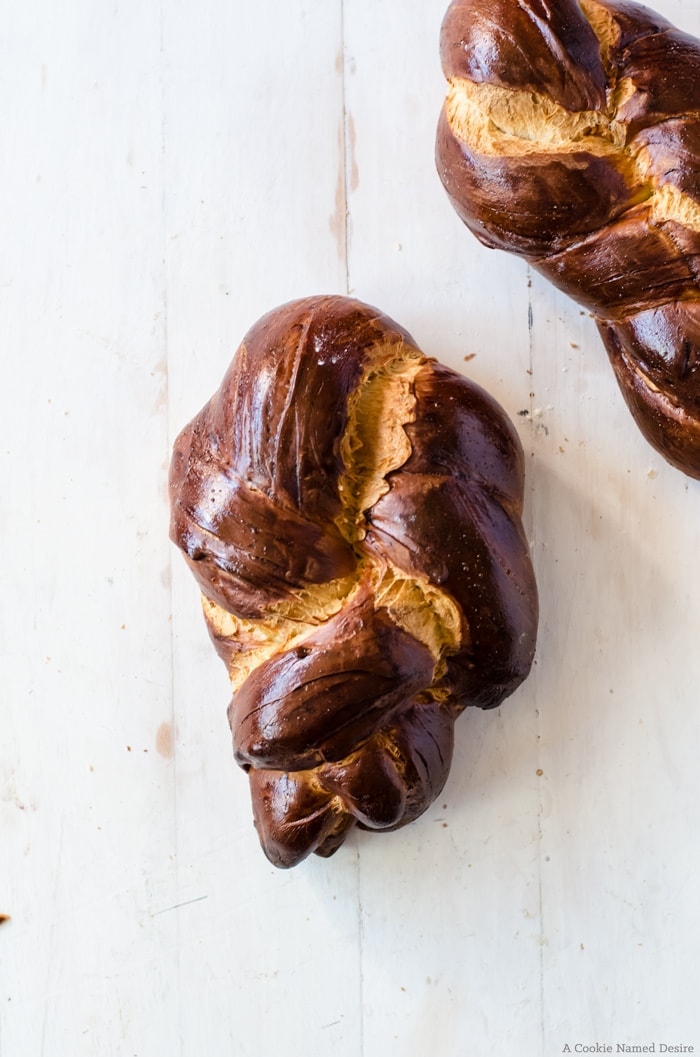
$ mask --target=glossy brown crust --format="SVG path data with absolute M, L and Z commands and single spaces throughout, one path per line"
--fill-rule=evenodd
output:
M 264 851 L 275 866 L 290 867 L 312 852 L 329 856 L 352 828 L 394 829 L 416 819 L 439 794 L 449 773 L 455 717 L 468 705 L 495 706 L 525 678 L 532 664 L 537 626 L 537 591 L 522 525 L 523 457 L 518 438 L 499 406 L 476 385 L 420 355 L 408 333 L 370 307 L 348 298 L 321 297 L 291 303 L 266 316 L 247 334 L 218 392 L 176 440 L 171 467 L 172 538 L 185 554 L 205 597 L 254 628 L 232 634 L 209 619 L 212 638 L 234 677 L 259 629 L 268 627 L 282 604 L 339 579 L 344 585 L 340 609 L 263 657 L 236 688 L 229 710 L 236 761 L 249 773 L 255 822 Z M 383 362 L 408 352 L 411 358 L 411 414 L 404 424 L 410 455 L 388 473 L 383 495 L 364 514 L 364 531 L 356 539 L 343 530 L 343 432 L 350 427 L 352 398 Z M 438 657 L 377 594 L 386 573 L 441 594 L 458 613 L 458 639 Z
M 697 320 L 700 288 L 700 43 L 645 7 L 627 2 L 572 0 L 454 0 L 443 23 L 441 48 L 445 77 L 505 88 L 515 93 L 538 93 L 574 115 L 589 110 L 614 123 L 616 145 L 585 137 L 564 150 L 531 141 L 525 151 L 482 152 L 460 136 L 445 107 L 438 126 L 437 163 L 440 177 L 460 217 L 485 244 L 517 253 L 594 314 L 624 396 L 645 436 L 669 461 L 690 476 L 700 477 L 700 351 Z M 604 18 L 608 29 L 595 31 L 586 10 Z
M 597 39 L 575 0 L 546 1 L 540 0 L 483 0 L 455 0 L 448 9 L 442 28 L 441 55 L 446 78 L 463 77 L 473 81 L 497 84 L 505 88 L 525 89 L 545 93 L 570 110 L 596 109 L 604 104 L 606 81 Z

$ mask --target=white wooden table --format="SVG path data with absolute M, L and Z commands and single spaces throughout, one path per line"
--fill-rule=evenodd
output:
M 27 0 L 5 6 L 0 46 L 2 251 L 0 261 L 2 535 L 0 825 L 0 995 L 1 1057 L 316 1057 L 546 1057 L 597 1045 L 700 1047 L 700 778 L 700 486 L 670 468 L 645 444 L 624 407 L 591 320 L 514 258 L 484 250 L 456 220 L 432 164 L 434 129 L 443 94 L 437 35 L 447 0 L 197 0 Z M 167 539 L 166 471 L 173 437 L 215 389 L 243 332 L 265 311 L 290 298 L 318 292 L 351 292 L 397 318 L 425 349 L 488 387 L 514 419 L 528 456 L 527 519 L 542 599 L 537 664 L 528 682 L 498 711 L 462 716 L 452 774 L 444 794 L 418 823 L 394 835 L 358 834 L 334 857 L 278 872 L 262 857 L 252 825 L 246 780 L 233 763 L 226 717 L 228 680 L 206 637 L 194 582 Z M 700 35 L 698 0 L 656 0 L 657 10 Z

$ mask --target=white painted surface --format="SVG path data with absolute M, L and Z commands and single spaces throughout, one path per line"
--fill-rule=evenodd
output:
M 700 487 L 670 468 L 644 444 L 623 405 L 590 320 L 512 257 L 484 250 L 457 221 L 439 185 L 432 162 L 434 126 L 444 90 L 436 46 L 445 0 L 269 0 L 268 4 L 31 0 L 7 7 L 0 43 L 0 170 L 3 236 L 0 263 L 2 538 L 0 809 L 0 936 L 0 1054 L 4 1057 L 201 1057 L 333 1054 L 339 1057 L 549 1057 L 579 1045 L 686 1045 L 700 1052 L 699 881 Z M 392 836 L 357 835 L 330 861 L 313 858 L 287 874 L 266 864 L 252 829 L 246 782 L 232 762 L 226 718 L 228 684 L 201 622 L 195 585 L 167 540 L 165 477 L 171 440 L 215 388 L 243 332 L 262 312 L 293 296 L 351 291 L 407 325 L 423 348 L 486 385 L 512 415 L 528 455 L 528 527 L 536 561 L 542 608 L 537 664 L 532 677 L 500 711 L 461 717 L 453 772 L 444 795 L 419 823 Z M 697 0 L 656 0 L 659 11 L 700 35 Z

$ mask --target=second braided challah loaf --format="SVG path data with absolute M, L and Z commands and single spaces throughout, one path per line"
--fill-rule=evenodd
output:
M 700 43 L 641 5 L 619 0 L 453 0 L 443 24 L 441 54 L 449 87 L 438 130 L 437 158 L 440 177 L 459 215 L 483 243 L 518 253 L 595 315 L 624 398 L 646 438 L 672 463 L 694 478 L 700 475 Z
M 537 592 L 522 526 L 523 454 L 516 434 L 499 406 L 479 387 L 424 356 L 404 330 L 369 306 L 341 297 L 317 297 L 291 303 L 264 317 L 245 337 L 218 392 L 176 440 L 171 467 L 172 538 L 183 551 L 202 591 L 205 617 L 216 648 L 227 665 L 234 691 L 229 711 L 236 760 L 249 774 L 255 821 L 264 851 L 276 866 L 291 866 L 311 852 L 331 855 L 354 824 L 370 829 L 393 829 L 415 819 L 442 790 L 451 763 L 454 718 L 468 705 L 494 707 L 523 681 L 532 664 L 537 622 Z

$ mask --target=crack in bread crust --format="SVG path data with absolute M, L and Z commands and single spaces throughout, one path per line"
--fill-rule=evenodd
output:
M 618 109 L 633 96 L 633 83 L 628 78 L 617 84 L 614 101 L 609 112 L 588 111 L 572 113 L 552 100 L 535 92 L 516 91 L 498 86 L 454 78 L 450 83 L 445 105 L 448 124 L 455 137 L 474 151 L 485 156 L 516 158 L 544 154 L 565 156 L 583 152 L 614 160 L 619 171 L 638 187 L 637 195 L 631 198 L 628 209 L 634 209 L 641 200 L 648 203 L 650 222 L 658 225 L 672 221 L 700 234 L 700 202 L 672 185 L 654 186 L 651 155 L 643 145 L 627 142 L 627 124 L 616 117 Z
M 521 91 L 481 82 L 477 83 L 464 78 L 452 78 L 449 82 L 446 103 L 448 122 L 453 134 L 472 149 L 484 155 L 517 157 L 551 151 L 566 154 L 584 150 L 597 155 L 612 155 L 625 145 L 626 127 L 607 114 L 595 110 L 573 113 L 551 99 L 534 91 Z
M 608 10 L 607 10 L 595 0 L 579 0 L 583 12 L 600 43 L 601 49 L 601 59 L 609 70 L 609 54 L 618 43 L 620 38 L 620 28 Z
M 444 674 L 446 656 L 457 651 L 463 645 L 468 633 L 455 602 L 426 578 L 410 577 L 388 561 L 372 565 L 371 559 L 361 559 L 365 572 L 301 591 L 294 602 L 286 601 L 273 605 L 265 617 L 255 620 L 238 617 L 202 594 L 201 599 L 204 616 L 214 642 L 238 642 L 240 649 L 231 653 L 227 670 L 233 691 L 238 690 L 252 672 L 277 654 L 303 646 L 304 640 L 356 598 L 364 583 L 369 579 L 373 584 L 376 606 L 387 610 L 395 623 L 429 648 L 436 661 L 435 682 Z M 442 695 L 437 686 L 434 694 Z
M 364 376 L 348 400 L 348 420 L 340 448 L 344 471 L 339 481 L 339 489 L 343 510 L 336 521 L 343 536 L 352 543 L 362 539 L 366 533 L 365 514 L 389 488 L 387 476 L 405 463 L 412 450 L 405 427 L 414 420 L 416 402 L 414 388 L 415 377 L 426 362 L 426 358 L 416 350 L 402 342 L 392 346 L 380 345 L 372 351 Z

